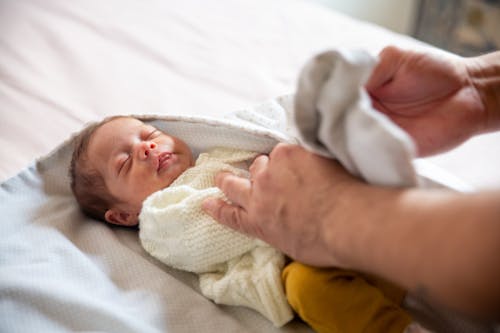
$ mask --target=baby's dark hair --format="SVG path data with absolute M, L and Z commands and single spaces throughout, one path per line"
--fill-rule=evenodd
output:
M 101 122 L 88 125 L 75 139 L 74 146 L 69 172 L 71 180 L 71 189 L 83 213 L 98 220 L 105 221 L 105 213 L 112 205 L 118 201 L 109 191 L 100 172 L 91 165 L 88 153 L 88 148 L 92 137 L 101 126 L 113 120 L 120 118 L 124 118 L 124 116 L 113 116 L 106 118 Z

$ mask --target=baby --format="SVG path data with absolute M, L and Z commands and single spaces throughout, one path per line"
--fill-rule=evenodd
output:
M 317 332 L 402 332 L 412 330 L 411 317 L 399 307 L 406 293 L 402 290 L 377 278 L 354 272 L 332 268 L 324 269 L 310 267 L 297 262 L 285 263 L 283 255 L 263 242 L 246 237 L 218 224 L 201 211 L 201 202 L 208 196 L 223 196 L 212 180 L 221 169 L 247 176 L 248 166 L 257 154 L 253 152 L 221 148 L 201 154 L 195 162 L 191 150 L 186 143 L 134 118 L 118 116 L 109 118 L 84 130 L 78 138 L 71 163 L 71 187 L 83 212 L 92 217 L 112 224 L 124 226 L 139 226 L 141 243 L 148 252 L 168 265 L 196 273 L 200 276 L 200 287 L 203 294 L 218 303 L 233 305 L 242 305 L 255 309 L 272 321 L 278 327 L 293 319 L 290 307 Z

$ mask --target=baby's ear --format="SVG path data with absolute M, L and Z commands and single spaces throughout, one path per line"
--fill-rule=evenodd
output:
M 137 216 L 138 214 L 126 212 L 122 210 L 116 208 L 112 208 L 107 210 L 104 217 L 107 222 L 113 224 L 123 226 L 134 226 L 138 224 L 138 218 Z

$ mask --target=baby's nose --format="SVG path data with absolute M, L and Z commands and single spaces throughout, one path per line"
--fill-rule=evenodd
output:
M 157 148 L 157 144 L 153 142 L 149 141 L 144 141 L 140 143 L 138 149 L 139 158 L 143 159 L 147 159 L 150 156 L 151 152 L 152 151 Z

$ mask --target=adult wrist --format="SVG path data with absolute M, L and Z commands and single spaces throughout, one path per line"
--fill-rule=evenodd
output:
M 332 266 L 348 269 L 355 269 L 360 270 L 365 268 L 366 254 L 366 250 L 371 238 L 376 232 L 376 226 L 381 214 L 380 203 L 374 190 L 376 189 L 365 183 L 357 181 L 353 181 L 341 186 L 337 185 L 334 193 L 332 197 L 335 197 L 335 204 L 325 216 L 322 227 L 324 234 L 323 240 L 327 247 Z
M 483 106 L 484 118 L 484 122 L 480 129 L 480 133 L 484 133 L 494 131 L 500 129 L 500 51 L 491 53 L 472 58 L 466 59 L 466 66 L 472 84 L 479 95 Z

